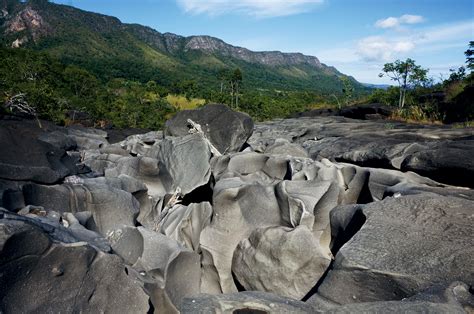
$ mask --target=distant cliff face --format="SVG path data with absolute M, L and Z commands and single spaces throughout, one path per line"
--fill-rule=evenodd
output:
M 311 65 L 319 68 L 322 67 L 321 63 L 316 57 L 304 55 L 300 53 L 284 53 L 277 51 L 271 51 L 255 52 L 245 48 L 232 46 L 219 39 L 208 36 L 193 36 L 188 38 L 185 47 L 186 50 L 198 50 L 230 56 L 234 58 L 243 60 L 252 63 L 259 63 L 265 65 L 276 66 L 306 64 Z
M 22 34 L 11 45 L 16 48 L 29 41 L 28 40 L 27 33 L 34 42 L 38 41 L 41 37 L 52 33 L 52 28 L 36 10 L 29 6 L 28 6 L 15 14 L 10 16 L 6 9 L 2 9 L 3 16 L 7 19 L 4 25 L 5 29 L 5 35 L 14 34 Z

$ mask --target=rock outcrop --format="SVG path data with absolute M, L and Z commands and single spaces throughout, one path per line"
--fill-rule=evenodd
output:
M 189 133 L 189 119 L 200 125 L 205 135 L 221 154 L 240 151 L 244 144 L 251 135 L 253 130 L 253 120 L 246 114 L 232 111 L 226 105 L 220 104 L 214 105 L 207 105 L 197 110 L 187 110 L 177 113 L 172 119 L 167 121 L 164 132 L 165 136 L 183 136 Z
M 431 126 L 417 126 L 377 120 L 357 120 L 332 116 L 269 121 L 255 126 L 248 116 L 234 112 L 222 105 L 212 105 L 193 111 L 182 112 L 168 122 L 165 131 L 136 134 L 109 142 L 109 134 L 103 131 L 77 127 L 65 128 L 45 124 L 42 130 L 27 121 L 0 120 L 0 144 L 7 148 L 0 158 L 0 312 L 14 312 L 227 313 L 289 313 L 404 312 L 463 313 L 473 311 L 474 193 L 472 189 L 473 130 Z

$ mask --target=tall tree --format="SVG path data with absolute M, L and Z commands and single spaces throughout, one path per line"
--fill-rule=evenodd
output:
M 223 68 L 224 69 L 220 69 L 217 74 L 217 77 L 220 82 L 220 93 L 223 93 L 224 88 L 224 84 L 228 79 L 229 75 L 229 71 L 227 69 Z
M 470 41 L 469 44 L 469 48 L 464 53 L 466 57 L 466 59 L 467 67 L 472 71 L 470 72 L 474 71 L 474 41 Z
M 347 76 L 343 76 L 339 79 L 342 81 L 343 85 L 343 89 L 342 89 L 344 100 L 344 105 L 349 105 L 349 103 L 353 96 L 354 90 L 355 90 L 350 80 Z
M 242 82 L 242 78 L 243 79 L 241 70 L 238 68 L 236 68 L 233 73 L 232 76 L 233 88 L 233 92 L 235 99 L 236 108 L 238 108 L 239 92 L 240 83 Z
M 385 75 L 392 80 L 397 82 L 399 86 L 400 93 L 399 98 L 399 108 L 401 109 L 404 107 L 405 103 L 406 94 L 409 88 L 415 87 L 429 81 L 428 76 L 427 78 L 428 69 L 425 69 L 418 65 L 416 65 L 415 61 L 409 58 L 404 61 L 397 60 L 394 62 L 385 64 L 382 70 L 385 73 L 380 73 L 378 77 L 382 77 Z

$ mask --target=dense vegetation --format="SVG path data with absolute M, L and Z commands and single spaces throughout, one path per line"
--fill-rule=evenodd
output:
M 161 85 L 155 81 L 142 82 L 123 78 L 115 78 L 105 81 L 83 68 L 73 65 L 68 65 L 46 54 L 26 49 L 0 48 L 0 92 L 2 103 L 7 103 L 11 100 L 18 100 L 18 95 L 22 95 L 21 99 L 33 107 L 40 118 L 49 119 L 61 124 L 74 123 L 78 113 L 87 113 L 93 121 L 99 124 L 111 124 L 117 127 L 159 128 L 170 115 L 186 105 L 178 105 L 173 99 L 172 94 L 183 94 L 182 98 L 187 97 L 190 104 L 201 105 L 207 102 L 219 102 L 226 103 L 235 108 L 247 112 L 259 120 L 286 116 L 291 113 L 305 110 L 318 103 L 323 103 L 328 96 L 310 92 L 245 89 L 245 74 L 241 79 L 242 89 L 232 91 L 231 87 L 236 83 L 226 77 L 214 90 L 204 94 L 198 93 L 195 81 L 185 81 L 168 87 Z M 192 97 L 206 97 L 201 101 L 192 101 Z M 238 102 L 234 99 L 238 93 Z
M 0 49 L 0 93 L 3 103 L 8 103 L 12 101 L 21 101 L 33 107 L 40 118 L 52 120 L 57 123 L 73 123 L 78 113 L 87 113 L 92 121 L 103 124 L 112 123 L 118 127 L 135 127 L 158 128 L 176 109 L 167 102 L 161 95 L 164 89 L 152 81 L 145 83 L 121 79 L 112 79 L 105 84 L 87 70 L 71 65 L 66 65 L 45 54 L 23 49 Z

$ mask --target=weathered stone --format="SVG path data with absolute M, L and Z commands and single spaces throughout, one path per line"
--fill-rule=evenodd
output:
M 74 159 L 68 156 L 63 148 L 54 146 L 50 143 L 39 140 L 37 137 L 44 134 L 38 131 L 33 131 L 28 128 L 23 128 L 13 125 L 0 125 L 0 146 L 4 148 L 0 156 L 0 178 L 18 181 L 32 181 L 49 184 L 57 182 L 66 176 L 75 173 L 76 169 Z
M 201 231 L 209 224 L 212 214 L 212 206 L 207 202 L 196 204 L 191 204 L 187 206 L 177 205 L 170 210 L 168 215 L 166 215 L 160 223 L 159 228 L 161 233 L 176 241 L 181 245 L 196 252 L 199 252 L 199 244 Z
M 163 235 L 146 229 L 142 227 L 135 228 L 127 227 L 120 230 L 117 230 L 112 240 L 112 248 L 129 263 L 135 269 L 141 274 L 140 278 L 144 282 L 144 286 L 151 298 L 152 303 L 157 311 L 170 312 L 176 312 L 183 298 L 200 292 L 200 278 L 201 276 L 199 255 L 190 250 L 183 247 L 175 241 L 170 239 Z
M 164 136 L 184 136 L 188 134 L 188 124 L 187 120 L 190 119 L 196 123 L 200 124 L 205 135 L 221 154 L 240 151 L 244 144 L 251 135 L 253 130 L 253 120 L 246 114 L 233 111 L 223 104 L 216 104 L 212 105 L 208 105 L 196 110 L 186 110 L 179 112 L 170 120 L 165 123 Z
M 93 218 L 87 226 L 87 228 L 99 232 L 105 236 L 116 229 L 125 226 L 134 226 L 139 212 L 139 203 L 130 193 L 120 189 L 115 188 L 107 184 L 96 183 L 93 178 L 90 182 L 84 181 L 84 183 L 78 184 L 67 184 L 50 186 L 46 186 L 35 184 L 28 184 L 23 189 L 25 199 L 25 203 L 44 207 L 61 213 L 66 212 L 76 213 L 86 211 L 91 212 Z
M 183 195 L 187 194 L 198 187 L 207 184 L 209 180 L 211 172 L 209 161 L 211 157 L 211 154 L 209 146 L 202 137 L 197 134 L 193 134 L 180 138 L 176 138 L 168 137 L 161 142 L 158 156 L 161 181 L 167 192 L 173 192 L 179 187 Z
M 291 299 L 284 298 L 270 293 L 251 291 L 253 292 L 246 292 L 227 294 L 217 295 L 201 294 L 185 298 L 180 309 L 182 314 L 201 313 L 211 314 L 224 313 L 254 313 L 258 314 L 271 313 L 279 314 L 288 313 L 314 313 L 314 310 L 308 305 L 303 302 Z
M 0 219 L 0 286 L 1 309 L 7 313 L 30 312 L 83 312 L 88 313 L 100 311 L 107 312 L 146 312 L 149 308 L 148 302 L 149 298 L 140 286 L 138 281 L 128 276 L 125 271 L 125 267 L 117 256 L 100 252 L 83 242 L 62 243 L 52 240 L 47 232 L 48 228 L 44 229 L 39 225 L 34 225 L 27 221 L 4 219 Z
M 364 302 L 399 300 L 412 296 L 435 284 L 448 284 L 459 279 L 470 285 L 474 283 L 474 269 L 471 260 L 474 253 L 473 226 L 474 202 L 459 198 L 433 195 L 429 197 L 422 195 L 413 195 L 386 199 L 382 201 L 353 207 L 345 209 L 346 213 L 342 215 L 337 215 L 338 208 L 333 211 L 333 230 L 341 230 L 336 236 L 336 242 L 339 234 L 344 235 L 344 231 L 354 219 L 360 229 L 337 253 L 334 265 L 317 291 L 321 296 L 341 304 Z
M 271 227 L 263 229 L 257 229 L 250 234 L 249 238 L 240 242 L 234 253 L 232 266 L 232 270 L 238 281 L 246 290 L 271 292 L 281 296 L 297 299 L 303 298 L 313 287 L 325 272 L 330 263 L 331 259 L 315 240 L 311 231 L 305 226 L 299 226 L 294 229 L 283 227 Z

